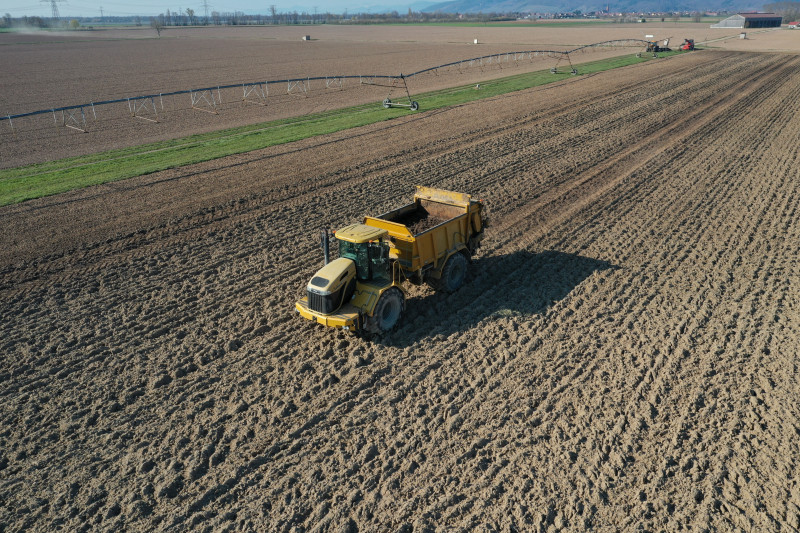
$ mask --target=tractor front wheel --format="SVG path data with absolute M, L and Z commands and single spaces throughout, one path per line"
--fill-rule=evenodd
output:
M 403 312 L 405 303 L 403 294 L 398 288 L 391 288 L 384 292 L 381 296 L 374 310 L 373 315 L 366 318 L 364 325 L 364 330 L 371 334 L 385 333 L 393 329 L 399 322 Z

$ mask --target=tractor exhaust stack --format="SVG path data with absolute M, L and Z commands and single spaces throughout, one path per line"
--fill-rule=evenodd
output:
M 329 236 L 327 228 L 323 228 L 322 231 L 322 244 L 324 256 L 324 263 L 326 266 L 329 262 L 330 249 L 329 244 Z

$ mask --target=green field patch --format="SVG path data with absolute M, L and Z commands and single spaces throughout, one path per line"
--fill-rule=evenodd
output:
M 407 108 L 385 108 L 378 102 L 331 111 L 190 136 L 182 138 L 19 167 L 0 170 L 0 205 L 8 205 L 89 186 L 125 179 L 256 150 L 375 123 L 414 113 Z M 540 86 L 572 77 L 567 67 L 562 65 L 561 72 L 539 71 L 515 75 L 475 84 L 414 95 L 413 99 L 419 102 L 421 111 L 434 110 Z M 579 76 L 635 64 L 653 59 L 649 55 L 638 58 L 634 54 L 577 65 Z M 665 56 L 680 52 L 659 54 Z

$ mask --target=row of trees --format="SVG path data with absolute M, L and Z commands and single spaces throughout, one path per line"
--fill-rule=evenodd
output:
M 502 15 L 494 13 L 469 15 L 439 12 L 432 13 L 414 12 L 410 9 L 407 14 L 402 15 L 396 11 L 385 13 L 368 13 L 348 14 L 346 10 L 342 15 L 328 12 L 320 13 L 296 12 L 278 12 L 275 5 L 272 5 L 268 14 L 257 14 L 249 15 L 242 12 L 225 12 L 213 11 L 208 18 L 197 16 L 193 10 L 188 9 L 184 12 L 176 12 L 168 10 L 154 18 L 162 27 L 173 26 L 206 25 L 262 25 L 266 24 L 285 25 L 355 23 L 396 23 L 478 21 L 514 20 L 516 16 Z
M 86 27 L 91 28 L 95 25 L 130 24 L 141 26 L 149 19 L 150 25 L 160 33 L 164 28 L 171 27 L 215 25 L 267 25 L 343 24 L 411 23 L 428 22 L 483 22 L 509 20 L 514 20 L 517 15 L 503 15 L 495 13 L 484 13 L 470 15 L 440 12 L 428 13 L 409 10 L 405 15 L 395 11 L 380 13 L 337 14 L 328 12 L 278 12 L 276 5 L 270 5 L 268 14 L 246 14 L 240 11 L 227 12 L 213 11 L 207 17 L 191 8 L 183 10 L 168 10 L 156 16 L 143 18 L 139 16 L 121 17 L 80 17 L 69 20 L 38 17 L 23 17 L 14 19 L 7 12 L 0 22 L 0 27 L 71 28 Z
M 765 11 L 775 13 L 782 16 L 784 23 L 792 22 L 800 20 L 800 2 L 792 1 L 785 1 L 783 2 L 772 3 L 764 6 Z
M 7 28 L 17 27 L 40 28 L 46 28 L 50 26 L 48 19 L 40 17 L 29 17 L 27 16 L 15 19 L 9 13 L 5 13 L 0 24 L 0 27 Z
M 51 18 L 35 17 L 30 17 L 26 16 L 15 19 L 9 13 L 5 13 L 0 21 L 0 28 L 36 28 L 41 29 L 48 28 L 71 29 L 75 30 L 81 27 L 81 22 L 77 19 L 73 18 L 69 20 L 63 19 L 59 19 L 55 20 Z
M 659 20 L 660 22 L 664 22 L 668 20 L 674 22 L 681 21 L 682 15 L 671 14 L 668 16 L 654 16 L 644 17 L 640 15 L 628 15 L 614 16 L 610 19 L 615 23 L 633 23 Z M 692 22 L 696 22 L 698 23 L 703 22 L 704 14 L 699 12 L 689 13 L 683 14 L 683 16 L 688 16 Z
M 394 11 L 383 13 L 362 13 L 350 15 L 346 12 L 342 14 L 297 12 L 277 13 L 273 4 L 268 15 L 247 15 L 241 12 L 212 12 L 210 18 L 197 17 L 191 9 L 182 14 L 168 11 L 154 18 L 161 28 L 169 26 L 202 25 L 260 25 L 267 24 L 286 25 L 309 24 L 341 24 L 420 23 L 443 22 L 490 22 L 515 20 L 524 17 L 530 17 L 529 13 L 500 14 L 496 13 L 463 14 L 440 12 L 415 12 L 410 9 L 405 15 Z M 633 14 L 617 16 L 610 16 L 604 13 L 592 13 L 593 18 L 611 18 L 612 22 L 622 23 L 641 22 L 646 20 L 640 15 Z M 678 14 L 672 13 L 649 17 L 663 22 L 667 19 L 675 21 L 688 16 L 695 22 L 702 22 L 704 14 L 700 12 Z M 575 12 L 544 15 L 550 18 L 584 18 L 590 14 L 584 15 L 580 10 Z M 800 2 L 785 2 L 791 4 L 800 4 Z
M 199 15 L 194 10 L 189 8 L 182 12 L 168 10 L 151 19 L 151 26 L 154 19 L 161 27 L 174 26 L 221 25 L 254 25 L 277 24 L 313 24 L 330 23 L 342 19 L 346 15 L 337 15 L 329 13 L 298 13 L 297 11 L 285 13 L 278 13 L 275 6 L 271 6 L 271 14 L 254 14 L 250 15 L 240 11 L 226 12 L 212 11 L 208 17 Z
M 258 25 L 273 24 L 280 25 L 335 24 L 422 23 L 429 22 L 483 22 L 513 20 L 530 14 L 502 14 L 492 13 L 462 14 L 439 12 L 415 12 L 410 9 L 402 15 L 396 11 L 381 13 L 336 14 L 328 12 L 321 13 L 296 12 L 279 12 L 273 3 L 266 14 L 246 14 L 239 11 L 227 12 L 213 11 L 207 16 L 198 13 L 192 8 L 181 10 L 167 10 L 155 17 L 150 17 L 150 25 L 160 33 L 165 27 L 208 25 Z M 124 17 L 85 17 L 75 18 L 69 21 L 38 17 L 23 17 L 14 19 L 7 12 L 0 22 L 0 27 L 10 27 L 19 26 L 39 28 L 56 27 L 73 27 L 112 24 L 132 24 L 142 26 L 142 16 Z M 777 13 L 783 16 L 785 21 L 800 20 L 800 1 L 785 1 L 764 5 L 765 10 Z M 642 20 L 640 16 L 632 15 L 614 17 L 613 22 L 633 22 Z M 583 15 L 579 10 L 572 13 L 549 15 L 558 18 L 573 17 L 578 18 Z M 701 22 L 703 15 L 699 11 L 689 14 L 695 22 Z M 666 18 L 677 20 L 677 15 L 661 16 L 662 22 Z

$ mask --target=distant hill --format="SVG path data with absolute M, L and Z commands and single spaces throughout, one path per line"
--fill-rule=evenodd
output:
M 605 10 L 607 3 L 602 0 L 454 0 L 446 2 L 432 3 L 422 10 L 428 12 L 440 11 L 447 13 L 517 13 L 540 12 L 572 12 L 579 10 L 584 13 Z M 611 12 L 648 12 L 695 11 L 713 11 L 724 10 L 733 12 L 742 11 L 757 11 L 762 9 L 763 3 L 754 4 L 751 0 L 712 0 L 708 1 L 682 0 L 609 0 L 608 5 Z

